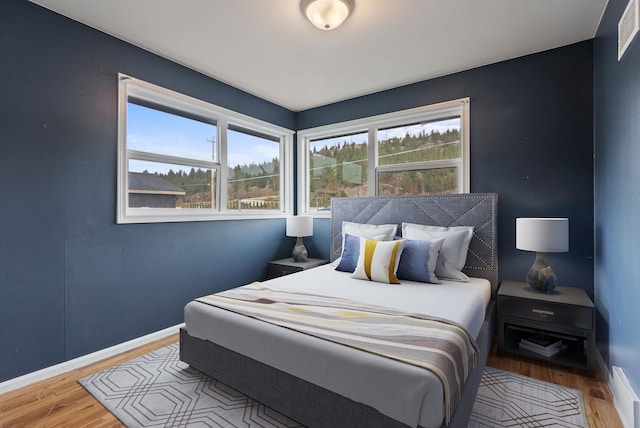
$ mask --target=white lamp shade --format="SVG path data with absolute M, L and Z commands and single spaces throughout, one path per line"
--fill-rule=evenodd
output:
M 542 252 L 565 252 L 569 251 L 569 222 L 567 218 L 516 218 L 516 248 L 520 250 Z
M 304 15 L 318 28 L 324 30 L 329 30 L 338 27 L 349 16 L 352 6 L 352 0 L 302 0 L 301 7 Z
M 286 218 L 286 235 L 293 237 L 304 237 L 313 235 L 313 217 L 309 216 L 292 216 Z

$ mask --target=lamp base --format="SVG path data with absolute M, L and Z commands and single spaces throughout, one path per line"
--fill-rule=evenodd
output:
M 548 263 L 546 252 L 537 252 L 535 261 L 534 263 L 528 272 L 526 277 L 526 281 L 531 288 L 540 292 L 551 293 L 556 286 L 557 278 L 554 272 Z
M 308 254 L 306 249 L 303 243 L 303 238 L 301 237 L 297 237 L 297 240 L 295 245 L 292 251 L 292 257 L 295 262 L 306 262 Z

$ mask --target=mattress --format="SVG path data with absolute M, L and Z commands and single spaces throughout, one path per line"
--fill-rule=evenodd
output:
M 439 379 L 433 374 L 420 368 L 283 328 L 194 301 L 185 306 L 185 322 L 188 333 L 192 336 L 213 342 L 356 401 L 373 407 L 382 413 L 411 426 L 435 427 L 441 425 L 444 418 L 443 389 Z M 420 313 L 451 320 L 465 327 L 476 338 L 485 319 L 485 309 L 491 297 L 491 284 L 483 279 L 472 278 L 470 283 L 446 282 L 439 284 L 428 284 L 403 281 L 399 286 L 352 279 L 349 273 L 335 271 L 331 264 L 268 281 L 271 286 L 279 289 L 334 296 L 398 309 L 410 313 Z

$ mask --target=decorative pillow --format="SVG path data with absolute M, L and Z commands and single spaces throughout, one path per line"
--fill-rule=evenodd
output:
M 431 226 L 408 223 L 402 223 L 402 230 L 403 238 L 407 239 L 430 240 L 444 238 L 444 242 L 440 251 L 435 271 L 436 276 L 440 279 L 445 279 L 462 282 L 469 282 L 468 276 L 462 272 L 466 261 L 470 241 L 473 235 L 473 226 L 465 226 L 447 227 Z
M 360 238 L 360 251 L 357 266 L 351 277 L 362 279 L 366 279 L 372 281 L 397 284 L 400 283 L 396 275 L 396 273 L 404 246 L 406 240 L 384 241 L 377 241 L 364 238 Z
M 342 226 L 342 252 L 340 257 L 333 262 L 334 266 L 339 266 L 341 258 L 343 255 L 345 247 L 345 235 L 348 234 L 358 237 L 362 237 L 372 239 L 381 235 L 384 237 L 378 240 L 390 241 L 394 239 L 398 228 L 396 224 L 387 224 L 379 225 L 365 224 L 343 221 Z M 353 273 L 353 269 L 349 271 Z
M 439 284 L 437 283 L 441 283 L 437 277 L 435 271 L 439 253 L 444 242 L 444 238 L 430 240 L 406 240 L 400 259 L 396 275 L 398 279 L 404 279 L 414 281 Z
M 388 241 L 393 240 L 397 232 L 397 224 L 383 224 L 381 225 L 365 224 L 343 221 L 342 228 L 343 244 L 345 234 L 350 234 L 358 237 L 371 238 L 380 235 L 384 235 L 384 241 Z
M 344 245 L 342 255 L 338 260 L 339 262 L 335 270 L 353 273 L 356 268 L 360 251 L 360 237 L 349 234 L 345 234 Z M 378 235 L 369 238 L 376 241 L 383 241 L 386 235 Z

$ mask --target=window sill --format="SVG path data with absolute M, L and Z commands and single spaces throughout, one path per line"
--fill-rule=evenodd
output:
M 286 218 L 287 214 L 283 212 L 278 212 L 252 211 L 253 212 L 218 213 L 214 214 L 208 213 L 196 214 L 188 213 L 177 215 L 174 213 L 171 215 L 131 215 L 122 216 L 117 219 L 117 224 L 159 223 L 168 222 L 182 222 L 205 221 L 236 220 L 248 220 L 265 219 Z

